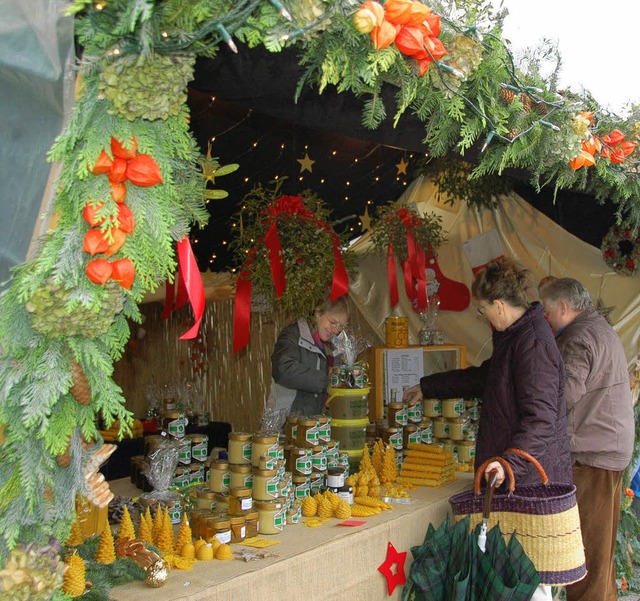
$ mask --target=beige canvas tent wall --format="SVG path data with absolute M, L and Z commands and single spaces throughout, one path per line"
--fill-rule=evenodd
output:
M 464 283 L 470 287 L 473 279 L 471 268 L 463 252 L 463 244 L 481 234 L 496 229 L 505 255 L 516 259 L 533 272 L 536 281 L 544 276 L 573 277 L 583 282 L 590 292 L 595 303 L 599 297 L 605 305 L 613 307 L 610 317 L 623 343 L 629 363 L 634 360 L 640 349 L 640 278 L 621 276 L 611 271 L 601 258 L 600 250 L 583 242 L 563 229 L 516 195 L 502 196 L 496 209 L 479 212 L 456 200 L 438 194 L 437 188 L 430 180 L 420 177 L 414 181 L 402 198 L 403 202 L 415 202 L 420 213 L 433 212 L 442 217 L 442 224 L 448 235 L 448 241 L 441 246 L 438 253 L 438 264 L 446 277 Z M 365 235 L 352 247 L 360 256 L 358 276 L 351 281 L 350 291 L 351 297 L 373 329 L 383 333 L 385 319 L 390 313 L 390 307 L 385 260 L 370 254 L 370 235 Z M 446 332 L 448 342 L 466 345 L 468 362 L 478 364 L 491 354 L 491 333 L 486 321 L 479 318 L 472 306 L 461 312 L 442 311 L 438 319 L 438 327 Z M 409 316 L 411 325 L 410 342 L 417 344 L 421 323 L 400 287 L 400 302 L 393 314 Z

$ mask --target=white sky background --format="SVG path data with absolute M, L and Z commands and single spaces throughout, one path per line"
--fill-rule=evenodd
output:
M 640 0 L 610 0 L 606 2 L 591 0 L 574 1 L 568 0 L 491 0 L 494 6 L 507 8 L 509 13 L 505 20 L 503 34 L 511 43 L 510 48 L 515 57 L 520 49 L 535 47 L 542 38 L 557 40 L 562 61 L 559 89 L 568 88 L 575 92 L 580 92 L 582 88 L 588 89 L 599 104 L 622 117 L 625 116 L 628 101 L 640 104 L 640 37 L 637 32 L 640 25 Z

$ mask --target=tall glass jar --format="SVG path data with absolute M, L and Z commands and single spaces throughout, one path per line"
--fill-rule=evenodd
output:
M 252 434 L 244 432 L 229 432 L 228 451 L 228 455 L 229 463 L 238 465 L 245 464 L 251 464 L 252 452 Z

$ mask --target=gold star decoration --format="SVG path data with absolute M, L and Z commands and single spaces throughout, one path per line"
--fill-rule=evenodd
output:
M 402 174 L 407 175 L 407 171 L 406 171 L 409 164 L 403 157 L 400 162 L 400 163 L 396 164 L 397 170 L 397 175 L 398 175 Z
M 297 159 L 301 166 L 300 170 L 300 174 L 301 173 L 305 171 L 309 171 L 311 174 L 312 172 L 312 166 L 316 161 L 310 159 L 308 153 L 305 153 L 305 155 L 303 159 Z
M 368 206 L 367 206 L 363 215 L 360 216 L 361 227 L 362 233 L 370 229 L 371 223 L 371 219 L 368 210 Z

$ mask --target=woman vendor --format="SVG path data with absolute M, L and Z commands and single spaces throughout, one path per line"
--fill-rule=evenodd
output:
M 346 294 L 332 302 L 327 299 L 315 309 L 313 319 L 300 318 L 283 329 L 278 338 L 271 357 L 272 369 L 271 389 L 262 423 L 262 430 L 280 431 L 288 414 L 314 415 L 322 412 L 329 380 L 329 370 L 332 365 L 331 339 L 338 334 L 347 326 L 350 316 L 348 300 Z

